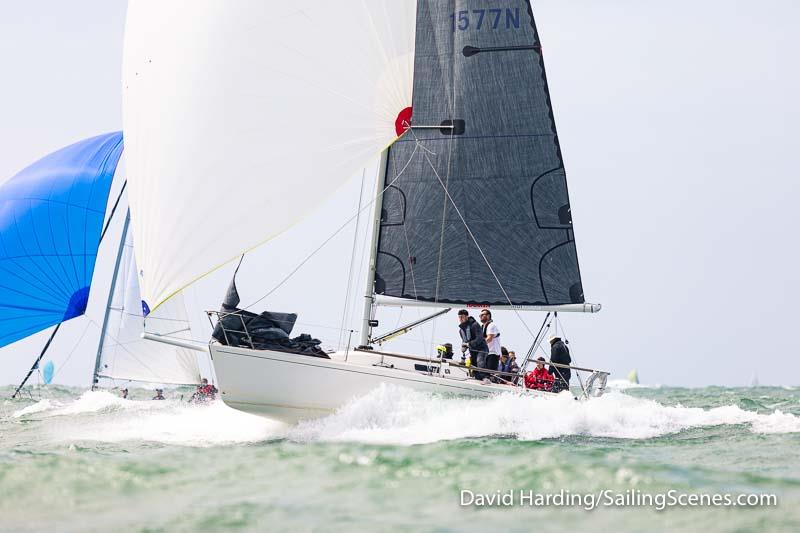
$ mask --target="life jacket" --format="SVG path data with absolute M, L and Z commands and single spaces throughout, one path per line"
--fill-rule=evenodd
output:
M 471 325 L 475 322 L 473 317 L 469 316 L 467 320 L 459 325 L 459 332 L 463 343 L 469 344 L 472 339 L 473 341 L 472 334 Z
M 543 367 L 542 369 L 537 368 L 525 375 L 525 382 L 526 388 L 544 390 L 550 390 L 554 381 L 553 376 L 548 373 L 547 369 Z

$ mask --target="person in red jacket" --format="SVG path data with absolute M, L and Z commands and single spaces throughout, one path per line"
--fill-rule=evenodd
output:
M 549 391 L 552 389 L 554 379 L 553 375 L 549 374 L 544 366 L 545 360 L 541 356 L 537 360 L 536 368 L 531 372 L 527 373 L 525 377 L 525 388 Z
M 190 402 L 201 402 L 199 403 L 209 402 L 215 400 L 218 389 L 213 384 L 209 384 L 207 379 L 203 378 L 200 385 L 198 385 L 197 389 L 190 399 Z

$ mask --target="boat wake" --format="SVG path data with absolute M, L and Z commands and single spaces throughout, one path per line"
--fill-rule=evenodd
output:
M 612 392 L 587 402 L 576 401 L 568 393 L 546 398 L 516 395 L 511 393 L 488 399 L 438 398 L 406 389 L 386 386 L 352 402 L 330 417 L 301 424 L 291 431 L 290 436 L 300 440 L 353 441 L 381 444 L 419 444 L 451 439 L 497 436 L 509 436 L 522 440 L 537 440 L 567 436 L 581 436 L 635 439 L 649 439 L 692 428 L 744 424 L 754 433 L 787 433 L 800 432 L 800 417 L 776 410 L 769 414 L 760 414 L 732 405 L 709 409 L 666 406 L 652 400 L 633 397 L 619 392 Z
M 653 400 L 633 397 L 621 392 L 612 392 L 587 402 L 579 402 L 567 394 L 543 398 L 518 395 L 511 393 L 487 399 L 441 397 L 394 386 L 382 386 L 366 396 L 354 400 L 329 417 L 290 426 L 231 409 L 219 401 L 206 405 L 191 405 L 177 400 L 155 401 L 124 400 L 106 391 L 86 392 L 73 401 L 43 400 L 12 413 L 11 418 L 39 422 L 48 439 L 54 442 L 109 442 L 141 441 L 188 446 L 211 446 L 260 442 L 279 439 L 301 442 L 350 442 L 409 445 L 457 439 L 500 436 L 532 441 L 569 436 L 580 436 L 631 439 L 650 439 L 693 428 L 743 424 L 752 433 L 765 434 L 800 432 L 800 417 L 776 409 L 767 415 L 730 405 L 707 409 L 663 405 Z

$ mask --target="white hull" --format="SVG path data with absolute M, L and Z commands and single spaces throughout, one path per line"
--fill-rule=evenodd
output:
M 505 385 L 485 384 L 468 377 L 462 369 L 451 368 L 449 377 L 415 370 L 413 365 L 427 366 L 422 362 L 362 352 L 350 352 L 346 359 L 343 353 L 331 354 L 331 359 L 265 350 L 257 350 L 212 344 L 210 348 L 222 400 L 228 405 L 236 409 L 290 423 L 305 419 L 312 419 L 330 414 L 354 398 L 361 397 L 383 384 L 407 387 L 418 391 L 476 397 L 487 397 L 505 392 L 517 392 L 522 394 L 545 395 L 549 393 Z M 376 366 L 377 363 L 390 364 L 395 367 Z

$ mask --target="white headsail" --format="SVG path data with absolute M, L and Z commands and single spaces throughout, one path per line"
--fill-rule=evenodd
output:
M 416 2 L 392 0 L 307 1 L 302 3 L 255 0 L 131 0 L 126 25 L 123 84 L 124 122 L 131 213 L 142 298 L 153 309 L 195 280 L 290 227 L 330 195 L 362 164 L 396 138 L 395 122 L 400 112 L 410 104 Z
M 200 382 L 200 373 L 196 351 L 161 343 L 148 342 L 140 337 L 145 328 L 133 249 L 133 238 L 128 231 L 122 253 L 102 341 L 97 369 L 98 377 L 122 380 L 131 380 L 153 383 L 194 384 Z M 190 325 L 184 306 L 182 294 L 178 294 L 147 318 L 147 331 L 176 338 L 191 339 Z

